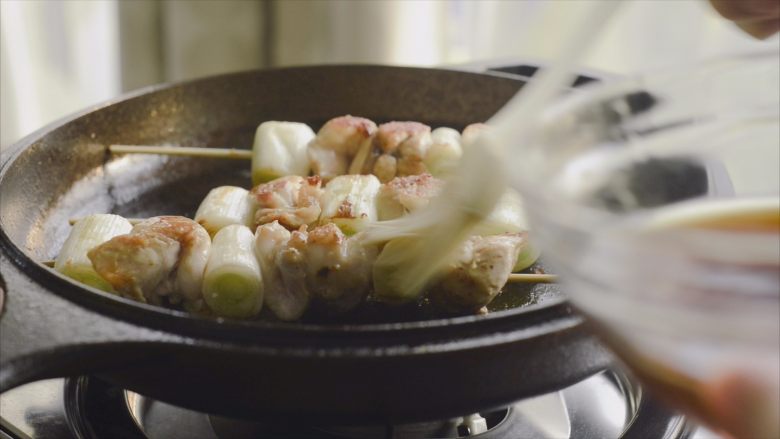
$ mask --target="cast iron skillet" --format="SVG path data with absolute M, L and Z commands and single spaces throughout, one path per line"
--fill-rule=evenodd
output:
M 209 189 L 224 184 L 250 185 L 247 162 L 141 156 L 107 157 L 104 146 L 112 143 L 250 147 L 255 127 L 263 120 L 298 120 L 316 127 L 336 115 L 355 114 L 378 121 L 413 120 L 457 128 L 490 118 L 523 84 L 508 76 L 425 69 L 366 66 L 326 66 L 245 72 L 143 90 L 41 129 L 15 145 L 5 158 L 0 175 L 0 282 L 7 295 L 0 323 L 0 392 L 36 379 L 96 372 L 116 384 L 151 397 L 201 411 L 249 418 L 294 416 L 317 422 L 406 422 L 469 413 L 566 386 L 606 367 L 611 357 L 582 327 L 582 320 L 554 290 L 535 289 L 528 292 L 542 303 L 481 316 L 376 324 L 311 324 L 209 319 L 145 305 L 82 288 L 35 261 L 54 258 L 68 231 L 67 219 L 93 212 L 113 212 L 134 218 L 160 214 L 191 214 Z

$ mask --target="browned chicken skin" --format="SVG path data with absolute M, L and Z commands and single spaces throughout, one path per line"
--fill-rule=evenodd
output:
M 440 194 L 444 186 L 444 181 L 426 173 L 424 174 L 401 177 L 397 177 L 382 185 L 378 197 L 379 220 L 388 220 L 397 218 L 426 206 L 432 198 Z
M 346 174 L 351 163 L 360 150 L 365 149 L 364 145 L 369 144 L 377 129 L 376 124 L 372 121 L 364 118 L 347 115 L 332 119 L 325 123 L 318 132 L 315 138 L 309 146 L 309 156 L 313 172 L 313 174 L 321 176 L 326 182 L 336 176 Z
M 377 253 L 376 246 L 363 246 L 356 237 L 347 238 L 336 225 L 331 223 L 313 229 L 309 232 L 305 228 L 292 232 L 290 237 L 280 248 L 274 259 L 280 274 L 284 291 L 278 291 L 273 300 L 278 301 L 274 306 L 269 303 L 279 319 L 290 320 L 299 318 L 307 308 L 311 299 L 318 299 L 331 309 L 340 312 L 348 311 L 360 303 L 367 295 L 371 285 L 371 268 Z
M 321 180 L 318 176 L 307 177 L 295 176 L 287 176 L 279 178 L 267 183 L 261 184 L 252 189 L 251 194 L 256 200 L 258 208 L 255 214 L 255 225 L 257 226 L 275 221 L 290 230 L 294 230 L 304 225 L 309 225 L 318 221 L 321 212 L 320 199 L 322 195 Z
M 470 310 L 475 312 L 492 301 L 506 283 L 516 262 L 519 252 L 526 243 L 526 233 L 486 236 L 473 236 L 460 246 L 454 259 L 445 270 L 443 277 L 430 289 L 429 296 L 432 302 L 444 309 L 455 311 Z
M 396 176 L 417 175 L 427 172 L 423 160 L 432 142 L 430 126 L 415 122 L 403 122 L 395 121 L 380 125 L 373 142 L 374 154 L 376 158 L 371 166 L 372 172 L 384 183 L 389 181 Z
M 200 299 L 203 273 L 209 254 L 211 243 L 210 237 L 204 228 L 191 219 L 177 216 L 162 216 L 148 219 L 134 226 L 130 234 L 118 236 L 92 249 L 88 255 L 97 273 L 112 285 L 114 289 L 124 296 L 144 302 L 160 303 L 162 296 L 176 294 L 189 301 L 196 301 Z

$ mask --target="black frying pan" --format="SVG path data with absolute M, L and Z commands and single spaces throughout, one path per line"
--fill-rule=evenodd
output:
M 441 70 L 363 66 L 327 66 L 247 72 L 143 90 L 48 126 L 17 143 L 4 158 L 0 178 L 0 279 L 6 298 L 0 322 L 0 392 L 41 378 L 93 373 L 136 392 L 198 410 L 246 418 L 297 416 L 316 422 L 405 422 L 474 412 L 565 386 L 603 369 L 611 360 L 554 288 L 540 286 L 521 292 L 532 304 L 486 315 L 422 320 L 415 318 L 380 324 L 284 323 L 261 321 L 232 321 L 195 317 L 173 310 L 153 307 L 82 288 L 36 262 L 54 257 L 68 232 L 67 219 L 95 212 L 112 212 L 135 218 L 159 214 L 191 214 L 211 187 L 227 184 L 249 186 L 249 162 L 141 156 L 108 157 L 104 147 L 111 143 L 250 147 L 255 127 L 263 120 L 298 120 L 317 127 L 331 117 L 350 113 L 378 121 L 413 120 L 457 128 L 490 118 L 523 84 L 512 77 Z

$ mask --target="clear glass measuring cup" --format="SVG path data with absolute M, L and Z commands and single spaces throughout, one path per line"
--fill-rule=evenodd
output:
M 535 141 L 515 147 L 513 182 L 523 193 L 534 239 L 543 250 L 545 260 L 561 275 L 563 285 L 573 304 L 589 317 L 600 334 L 649 389 L 719 430 L 740 437 L 779 437 L 780 431 L 780 62 L 777 52 L 741 55 L 709 61 L 694 67 L 639 76 L 618 83 L 600 84 L 576 92 L 545 111 Z

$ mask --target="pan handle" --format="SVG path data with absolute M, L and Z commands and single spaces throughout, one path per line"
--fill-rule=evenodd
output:
M 144 361 L 145 353 L 151 342 L 164 342 L 182 339 L 176 336 L 115 320 L 89 310 L 47 291 L 26 276 L 4 253 L 0 253 L 0 393 L 26 383 L 42 379 L 101 372 L 120 367 L 131 367 L 134 363 Z

